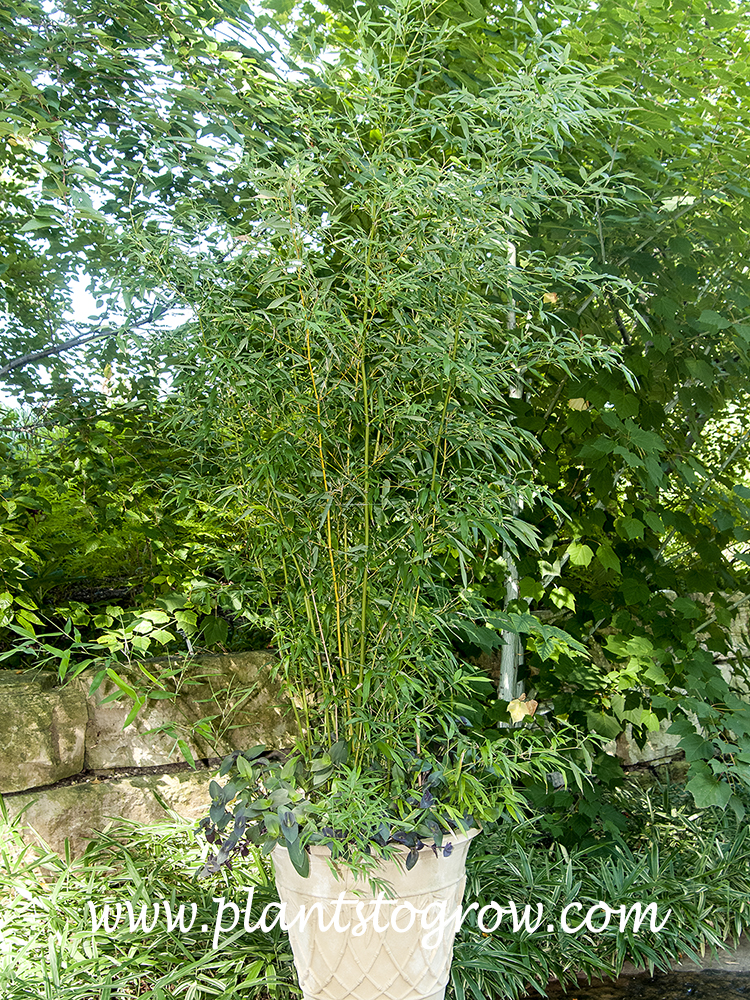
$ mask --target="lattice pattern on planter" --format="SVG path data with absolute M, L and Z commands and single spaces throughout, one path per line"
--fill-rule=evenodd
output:
M 309 879 L 303 879 L 295 872 L 283 847 L 273 851 L 278 890 L 285 905 L 287 922 L 292 923 L 303 905 L 308 919 L 304 927 L 297 922 L 288 930 L 304 1000 L 442 1000 L 448 982 L 456 927 L 455 919 L 445 926 L 445 932 L 437 935 L 432 925 L 439 915 L 450 919 L 461 907 L 465 883 L 465 861 L 470 838 L 456 837 L 450 858 L 436 857 L 429 851 L 423 851 L 413 871 L 407 873 L 394 862 L 384 863 L 377 875 L 392 884 L 397 898 L 380 904 L 379 925 L 387 929 L 378 932 L 373 924 L 376 903 L 367 883 L 355 883 L 352 875 L 342 872 L 338 881 L 331 872 L 324 849 L 313 849 Z M 338 895 L 344 891 L 344 901 L 339 910 L 339 925 L 349 930 L 337 931 L 334 926 Z M 409 907 L 398 910 L 400 904 L 410 904 L 417 916 L 412 923 Z M 365 922 L 366 931 L 355 936 L 353 932 Z M 426 927 L 422 927 L 422 913 L 427 910 Z

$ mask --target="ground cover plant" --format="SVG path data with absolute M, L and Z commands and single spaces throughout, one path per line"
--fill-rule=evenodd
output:
M 124 823 L 112 836 L 101 836 L 76 861 L 26 847 L 12 826 L 3 826 L 2 871 L 0 878 L 2 905 L 0 959 L 0 995 L 9 1000 L 44 997 L 52 1000 L 113 1000 L 222 997 L 241 990 L 243 996 L 287 998 L 298 996 L 287 939 L 281 932 L 227 935 L 214 950 L 211 933 L 200 932 L 201 918 L 213 925 L 214 899 L 230 889 L 228 881 L 216 878 L 210 887 L 192 878 L 205 852 L 195 845 L 190 826 L 175 816 L 175 821 L 149 828 Z M 131 903 L 137 918 L 142 902 L 171 901 L 174 915 L 184 903 L 188 928 L 191 924 L 192 904 L 198 909 L 198 923 L 192 931 L 167 930 L 163 915 L 147 935 L 141 927 L 130 934 L 129 915 L 124 912 L 116 933 L 101 928 L 93 934 L 89 900 L 100 916 L 104 902 Z M 251 862 L 237 867 L 234 875 L 242 884 L 254 885 L 259 907 L 277 898 L 269 872 Z M 152 927 L 154 911 L 149 905 L 147 925 Z M 116 926 L 114 910 L 109 925 Z
M 572 986 L 581 974 L 590 979 L 617 977 L 626 961 L 650 972 L 667 970 L 683 957 L 698 961 L 709 951 L 737 942 L 750 925 L 750 909 L 748 905 L 750 842 L 748 828 L 731 813 L 696 809 L 689 791 L 668 784 L 645 790 L 629 784 L 607 800 L 612 807 L 627 813 L 629 828 L 617 839 L 609 837 L 569 850 L 545 834 L 540 826 L 519 835 L 505 827 L 477 844 L 468 867 L 467 897 L 485 902 L 512 900 L 518 905 L 529 903 L 536 920 L 538 903 L 545 907 L 541 934 L 497 932 L 487 937 L 473 923 L 458 945 L 451 975 L 456 998 L 521 997 L 532 987 L 542 992 L 551 976 Z M 573 899 L 583 905 L 576 918 L 604 900 L 612 909 L 640 902 L 657 904 L 658 926 L 671 908 L 672 913 L 658 934 L 644 928 L 634 934 L 632 922 L 623 932 L 616 916 L 602 932 L 565 934 L 556 920 L 552 933 L 543 934 L 548 914 L 555 916 Z M 601 913 L 592 919 L 593 927 L 602 927 Z M 570 919 L 569 927 L 579 925 L 580 919 Z
M 475 843 L 469 859 L 467 901 L 531 904 L 543 903 L 546 915 L 540 933 L 514 932 L 508 920 L 493 934 L 484 935 L 471 915 L 457 939 L 450 991 L 457 1000 L 515 1000 L 531 988 L 543 988 L 552 975 L 571 985 L 579 973 L 593 978 L 616 976 L 626 960 L 646 969 L 667 969 L 669 960 L 698 956 L 750 928 L 750 839 L 732 812 L 696 811 L 684 790 L 664 788 L 646 791 L 631 786 L 618 804 L 631 815 L 631 831 L 618 843 L 604 839 L 598 849 L 565 849 L 539 834 L 537 824 L 503 825 Z M 278 931 L 245 935 L 241 928 L 221 936 L 218 949 L 211 949 L 217 898 L 235 899 L 243 912 L 248 893 L 239 887 L 254 886 L 253 919 L 257 919 L 264 905 L 277 899 L 266 860 L 255 854 L 207 882 L 193 878 L 206 855 L 183 820 L 149 828 L 125 825 L 92 843 L 84 855 L 72 861 L 24 847 L 11 826 L 4 826 L 0 871 L 1 930 L 0 987 L 4 1000 L 131 1000 L 231 996 L 234 989 L 251 999 L 298 997 L 286 935 Z M 614 925 L 600 934 L 544 933 L 548 915 L 557 919 L 567 902 L 579 901 L 585 910 L 603 899 L 612 905 L 656 901 L 660 920 L 669 908 L 674 912 L 661 932 L 618 933 Z M 192 902 L 209 925 L 208 933 L 167 932 L 163 915 L 147 935 L 140 927 L 131 934 L 125 911 L 118 931 L 92 933 L 88 902 L 93 902 L 100 917 L 104 900 L 132 903 L 137 918 L 142 903 L 149 903 L 147 925 L 153 921 L 153 902 L 185 903 L 188 921 Z

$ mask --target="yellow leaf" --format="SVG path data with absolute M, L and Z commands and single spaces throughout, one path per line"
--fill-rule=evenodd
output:
M 526 701 L 526 695 L 524 692 L 520 697 L 509 702 L 508 707 L 508 711 L 514 723 L 520 722 L 527 716 L 533 716 L 538 706 L 538 702 L 534 700 Z

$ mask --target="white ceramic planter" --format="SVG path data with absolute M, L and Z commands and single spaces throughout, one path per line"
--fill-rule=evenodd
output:
M 378 903 L 366 879 L 358 879 L 346 869 L 337 869 L 338 880 L 331 869 L 329 849 L 315 846 L 310 849 L 310 874 L 305 879 L 292 866 L 286 847 L 277 846 L 272 853 L 278 892 L 284 905 L 292 949 L 304 1000 L 443 1000 L 448 982 L 456 927 L 454 920 L 439 933 L 429 923 L 453 916 L 461 908 L 465 883 L 465 866 L 470 840 L 480 832 L 474 829 L 470 834 L 444 838 L 454 846 L 449 858 L 424 847 L 414 868 L 407 872 L 402 861 L 381 862 L 378 874 L 392 886 L 396 898 Z M 298 920 L 301 906 L 310 918 L 303 927 Z M 387 929 L 379 931 L 374 927 L 376 912 L 379 926 Z M 411 913 L 416 917 L 409 928 Z M 338 927 L 334 926 L 338 908 Z

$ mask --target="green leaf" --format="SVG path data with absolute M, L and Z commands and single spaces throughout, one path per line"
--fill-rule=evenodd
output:
M 281 831 L 288 845 L 297 841 L 299 834 L 299 827 L 294 812 L 283 807 L 278 809 L 278 814 Z
M 718 313 L 712 310 L 703 310 L 700 315 L 699 322 L 704 325 L 716 329 L 725 329 L 731 326 L 731 322 L 723 317 Z
M 286 848 L 288 851 L 291 862 L 298 874 L 304 878 L 307 878 L 309 874 L 309 856 L 306 850 L 300 844 L 299 839 L 296 839 L 292 842 L 286 842 Z
M 251 764 L 247 761 L 243 755 L 239 755 L 236 761 L 236 766 L 240 775 L 244 777 L 254 778 L 254 771 Z
M 189 746 L 185 740 L 178 739 L 177 744 L 185 760 L 189 763 L 193 770 L 197 770 L 197 765 L 193 754 Z
M 348 759 L 349 753 L 349 744 L 344 740 L 340 740 L 332 745 L 330 752 L 330 758 L 333 764 L 338 765 L 343 763 Z
M 587 544 L 583 544 L 576 542 L 572 542 L 568 547 L 567 552 L 571 564 L 586 567 L 590 564 L 594 555 L 593 551 Z
M 700 359 L 687 359 L 687 365 L 691 374 L 695 379 L 703 384 L 708 386 L 712 384 L 716 374 L 713 368 L 707 362 Z
M 600 563 L 605 569 L 614 571 L 620 574 L 621 570 L 620 561 L 611 546 L 603 542 L 597 549 L 596 556 Z
M 22 594 L 16 594 L 14 598 L 12 598 L 18 606 L 30 611 L 35 611 L 39 610 L 39 605 L 29 598 Z M 11 603 L 6 603 L 5 606 L 9 607 Z M 11 594 L 7 594 L 7 598 L 11 598 Z
M 214 616 L 210 616 L 205 622 L 203 626 L 203 633 L 207 645 L 221 645 L 226 642 L 228 635 L 228 623 L 224 619 Z
M 643 515 L 643 519 L 648 526 L 658 535 L 662 534 L 664 531 L 664 525 L 659 515 L 651 511 L 646 511 Z
M 696 602 L 688 598 L 678 597 L 672 603 L 672 608 L 685 618 L 692 620 L 699 618 L 705 613 Z
M 168 611 L 175 612 L 179 609 L 185 608 L 189 603 L 188 598 L 180 594 L 174 593 L 162 596 L 158 599 L 158 603 L 162 604 Z M 194 612 L 186 612 L 186 614 L 194 614 Z
M 718 779 L 710 772 L 706 766 L 702 764 L 702 769 L 687 782 L 686 788 L 693 796 L 697 807 L 702 809 L 716 806 L 724 810 L 732 795 L 732 789 L 726 782 Z M 691 764 L 690 772 L 692 772 L 695 765 Z
M 153 640 L 163 645 L 170 643 L 175 641 L 175 635 L 168 630 L 162 629 L 157 629 L 151 632 L 149 637 Z
M 44 624 L 42 620 L 34 612 L 23 610 L 18 610 L 16 613 L 16 620 L 24 626 L 28 627 L 34 633 L 33 625 L 43 626 Z
M 110 668 L 106 668 L 106 673 L 119 689 L 135 701 L 138 701 L 138 696 L 135 689 L 116 673 L 114 669 Z
M 536 602 L 540 601 L 544 595 L 544 588 L 541 582 L 531 577 L 525 577 L 519 581 L 519 597 L 528 600 Z
M 651 592 L 647 584 L 641 579 L 631 576 L 622 579 L 619 588 L 627 605 L 647 605 L 651 598 Z
M 654 684 L 664 686 L 668 685 L 668 678 L 661 666 L 654 662 L 650 662 L 643 673 L 643 677 Z M 659 728 L 658 723 L 655 728 Z
M 171 620 L 169 615 L 162 611 L 158 610 L 149 610 L 140 613 L 139 617 L 155 624 L 163 624 L 168 622 Z
M 601 712 L 587 711 L 586 715 L 587 727 L 592 731 L 600 734 L 611 740 L 616 738 L 622 730 L 622 726 L 619 721 L 612 716 Z
M 691 735 L 695 735 L 696 732 L 694 724 L 685 715 L 680 715 L 673 719 L 671 724 L 666 733 L 684 736 Z
M 574 596 L 570 590 L 562 585 L 553 589 L 550 593 L 550 598 L 557 608 L 567 608 L 575 612 L 575 600 Z
M 617 530 L 620 535 L 628 540 L 633 540 L 637 538 L 643 538 L 644 534 L 644 523 L 632 516 L 627 516 L 620 519 Z
M 679 746 L 685 752 L 685 756 L 688 761 L 703 760 L 709 760 L 713 758 L 715 754 L 713 743 L 705 739 L 697 733 L 690 734 L 681 738 Z
M 146 702 L 146 698 L 136 698 L 134 703 L 123 724 L 123 729 L 125 729 L 133 722 L 143 706 Z

